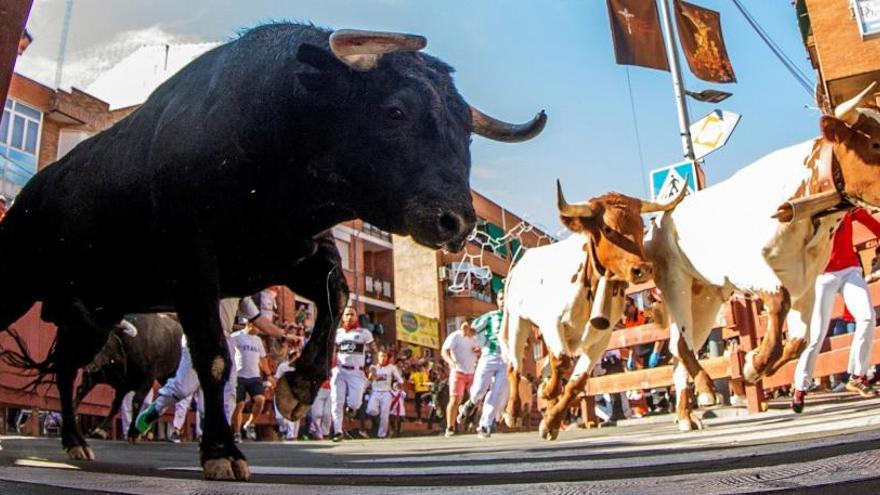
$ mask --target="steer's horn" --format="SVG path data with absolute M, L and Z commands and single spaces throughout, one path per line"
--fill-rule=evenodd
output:
M 513 124 L 501 121 L 485 114 L 471 105 L 470 107 L 473 125 L 473 132 L 479 135 L 493 140 L 505 142 L 519 142 L 528 140 L 540 134 L 546 124 L 547 118 L 545 111 L 541 110 L 531 121 L 521 124 Z
M 683 181 L 684 185 L 676 198 L 669 202 L 663 204 L 642 200 L 641 212 L 642 214 L 670 211 L 674 209 L 685 197 L 687 193 L 687 184 L 689 180 L 689 173 Z
M 422 36 L 409 34 L 385 32 L 353 30 L 345 29 L 334 31 L 330 36 L 330 47 L 333 54 L 341 61 L 353 69 L 360 71 L 369 71 L 375 68 L 382 55 L 398 51 L 418 51 L 424 48 L 428 41 Z
M 596 209 L 591 201 L 581 203 L 571 204 L 567 203 L 564 197 L 560 182 L 557 178 L 556 184 L 557 186 L 557 196 L 558 210 L 561 216 L 570 217 L 592 217 L 594 214 Z
M 874 81 L 869 86 L 856 96 L 837 106 L 834 112 L 834 116 L 850 125 L 854 125 L 858 119 L 858 115 L 855 111 L 856 109 L 874 89 L 878 82 Z

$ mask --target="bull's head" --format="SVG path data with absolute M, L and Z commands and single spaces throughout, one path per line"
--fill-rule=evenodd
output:
M 688 189 L 684 188 L 674 200 L 666 204 L 660 204 L 641 200 L 616 193 L 609 193 L 585 202 L 570 204 L 565 200 L 560 183 L 557 180 L 557 195 L 558 209 L 562 223 L 571 231 L 588 235 L 593 239 L 595 261 L 605 269 L 605 276 L 610 280 L 623 280 L 636 284 L 646 282 L 653 277 L 653 268 L 650 262 L 646 260 L 643 247 L 644 227 L 641 214 L 673 210 L 683 199 Z
M 346 177 L 352 177 L 358 202 L 350 207 L 359 217 L 386 230 L 412 236 L 417 242 L 432 247 L 459 251 L 476 222 L 469 188 L 470 157 L 469 146 L 472 133 L 499 141 L 514 142 L 527 140 L 541 133 L 547 118 L 542 111 L 530 122 L 518 125 L 501 122 L 468 105 L 458 93 L 451 78 L 452 68 L 440 60 L 418 52 L 427 45 L 424 37 L 404 34 L 343 30 L 333 32 L 329 38 L 329 52 L 304 45 L 296 57 L 320 72 L 300 75 L 299 80 L 312 92 L 329 96 L 329 107 L 340 115 L 332 124 L 346 144 L 345 156 L 333 157 L 346 167 Z
M 858 95 L 837 107 L 833 116 L 823 116 L 821 120 L 822 133 L 826 140 L 832 144 L 835 156 L 840 166 L 844 184 L 844 190 L 840 192 L 855 202 L 861 202 L 868 206 L 880 207 L 880 109 L 871 99 L 876 83 L 874 82 Z

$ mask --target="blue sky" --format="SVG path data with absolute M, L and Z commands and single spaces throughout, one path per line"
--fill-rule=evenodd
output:
M 612 190 L 636 196 L 647 196 L 647 170 L 680 161 L 682 154 L 669 73 L 635 67 L 629 68 L 644 165 L 640 162 L 626 78 L 627 68 L 615 64 L 604 0 L 454 0 L 432 1 L 396 0 L 187 0 L 118 1 L 74 0 L 64 85 L 84 85 L 101 68 L 124 56 L 135 44 L 149 42 L 222 41 L 238 30 L 271 19 L 301 20 L 332 28 L 354 28 L 414 32 L 428 37 L 427 51 L 456 67 L 456 86 L 470 103 L 495 116 L 512 121 L 525 121 L 542 107 L 550 118 L 545 133 L 530 143 L 511 145 L 474 138 L 472 186 L 512 211 L 546 226 L 552 233 L 562 229 L 555 214 L 554 179 L 562 179 L 569 201 L 587 199 Z M 720 12 L 728 50 L 739 82 L 728 86 L 699 82 L 684 69 L 688 89 L 719 88 L 735 94 L 718 107 L 744 115 L 727 146 L 707 158 L 705 170 L 710 184 L 718 182 L 772 150 L 809 139 L 817 134 L 819 116 L 813 101 L 776 60 L 729 0 L 692 0 Z M 28 27 L 37 38 L 21 68 L 36 74 L 54 72 L 65 0 L 35 0 Z M 794 9 L 789 1 L 742 0 L 746 7 L 802 70 L 814 78 L 798 31 Z M 690 113 L 696 120 L 716 107 L 691 101 Z

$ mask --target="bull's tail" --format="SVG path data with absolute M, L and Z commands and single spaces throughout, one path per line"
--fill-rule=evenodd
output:
M 17 349 L 0 349 L 0 361 L 20 371 L 14 374 L 31 378 L 32 379 L 19 389 L 24 392 L 35 392 L 38 386 L 45 384 L 51 384 L 55 382 L 56 364 L 56 352 L 57 336 L 53 342 L 45 360 L 39 361 L 33 358 L 26 342 L 19 332 L 13 327 L 8 327 L 7 332 Z

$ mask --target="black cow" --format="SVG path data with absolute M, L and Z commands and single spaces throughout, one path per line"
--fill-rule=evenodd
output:
M 248 479 L 248 466 L 223 415 L 222 390 L 230 365 L 218 312 L 219 298 L 251 294 L 269 285 L 284 285 L 318 303 L 315 329 L 293 372 L 279 380 L 275 402 L 282 413 L 294 420 L 304 414 L 328 374 L 333 332 L 348 296 L 339 255 L 327 229 L 343 221 L 358 218 L 433 248 L 461 249 L 476 220 L 469 189 L 471 133 L 513 143 L 538 135 L 547 120 L 542 112 L 527 124 L 513 125 L 495 120 L 470 107 L 454 88 L 450 65 L 418 51 L 427 43 L 421 36 L 354 31 L 330 31 L 299 24 L 271 24 L 252 29 L 239 38 L 202 55 L 161 85 L 138 110 L 107 130 L 83 142 L 28 182 L 0 226 L 0 328 L 6 328 L 37 301 L 43 301 L 42 318 L 58 325 L 57 382 L 62 403 L 71 405 L 75 370 L 87 364 L 106 342 L 108 330 L 127 313 L 176 311 L 183 326 L 204 393 L 206 416 L 200 456 L 205 476 L 210 479 Z M 94 458 L 71 416 L 65 418 L 61 442 L 72 458 Z M 139 283 L 118 287 L 120 273 Z
M 122 331 L 112 332 L 105 345 L 91 363 L 83 367 L 81 385 L 77 388 L 75 402 L 80 403 L 96 385 L 104 383 L 114 388 L 114 397 L 109 415 L 91 432 L 93 436 L 106 439 L 114 418 L 119 411 L 124 396 L 133 390 L 132 408 L 133 412 L 128 436 L 131 440 L 137 437 L 137 431 L 134 427 L 135 419 L 143 401 L 156 380 L 162 383 L 175 374 L 180 360 L 183 329 L 175 318 L 161 314 L 132 314 L 124 317 L 138 331 L 134 337 Z

